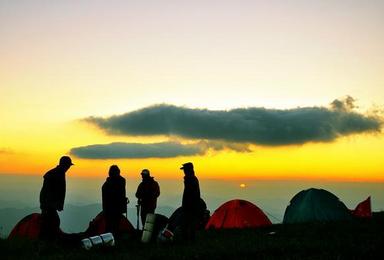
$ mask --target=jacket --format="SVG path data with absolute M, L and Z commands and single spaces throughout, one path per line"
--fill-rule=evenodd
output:
M 64 203 L 66 191 L 66 187 L 65 170 L 58 166 L 55 168 L 50 170 L 44 175 L 44 179 L 42 188 L 40 192 L 40 209 L 56 210 L 60 211 L 63 210 Z
M 135 196 L 138 198 L 140 206 L 146 209 L 155 209 L 157 205 L 157 198 L 159 197 L 160 193 L 160 189 L 158 184 L 154 179 L 153 177 L 145 177 L 138 187 Z
M 126 180 L 122 176 L 118 175 L 112 177 L 108 177 L 105 182 L 102 186 L 102 204 L 103 212 L 108 215 L 119 215 L 126 212 L 127 208 L 126 185 Z
M 200 193 L 199 182 L 196 176 L 194 175 L 188 175 L 184 176 L 184 188 L 182 202 L 182 207 L 184 211 L 190 212 L 194 211 L 198 211 L 200 206 Z

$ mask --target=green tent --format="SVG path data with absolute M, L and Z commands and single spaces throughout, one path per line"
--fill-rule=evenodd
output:
M 297 194 L 291 199 L 290 204 L 286 209 L 284 217 L 283 223 L 295 223 L 325 221 L 335 221 L 346 220 L 351 219 L 351 215 L 348 209 L 335 195 L 328 191 L 321 189 L 310 188 L 302 191 Z

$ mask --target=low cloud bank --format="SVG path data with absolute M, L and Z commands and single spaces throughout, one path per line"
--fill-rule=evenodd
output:
M 285 110 L 260 108 L 255 107 L 226 110 L 193 109 L 163 104 L 148 107 L 124 114 L 105 118 L 97 117 L 90 117 L 83 120 L 94 125 L 111 135 L 142 136 L 152 136 L 161 135 L 168 136 L 171 140 L 180 137 L 190 141 L 186 144 L 175 141 L 148 144 L 140 143 L 123 143 L 95 144 L 71 149 L 70 153 L 80 158 L 95 159 L 140 158 L 171 158 L 179 156 L 186 156 L 203 155 L 209 150 L 218 151 L 227 149 L 239 152 L 250 152 L 251 145 L 277 146 L 301 144 L 312 142 L 330 142 L 340 137 L 354 134 L 367 133 L 380 133 L 383 122 L 382 117 L 375 115 L 367 115 L 353 111 L 357 107 L 353 98 L 349 96 L 341 100 L 337 99 L 332 102 L 329 107 L 309 107 L 290 109 Z
M 170 158 L 180 156 L 190 156 L 203 154 L 206 150 L 206 147 L 196 144 L 184 145 L 177 142 L 163 142 L 159 143 L 144 144 L 140 143 L 120 143 L 100 144 L 96 144 L 87 146 L 72 148 L 70 154 L 80 158 L 93 159 L 100 159 L 139 158 Z
M 355 107 L 353 98 L 347 97 L 346 99 L 333 101 L 330 107 L 308 107 L 282 110 L 251 107 L 234 109 L 226 111 L 222 110 L 193 109 L 168 105 L 157 105 L 120 115 L 112 116 L 107 118 L 91 117 L 83 119 L 87 122 L 95 125 L 110 134 L 116 135 L 139 136 L 149 136 L 160 135 L 181 137 L 186 139 L 219 141 L 233 143 L 242 143 L 271 146 L 298 144 L 303 144 L 309 142 L 330 142 L 339 137 L 354 134 L 380 132 L 383 120 L 375 116 L 369 116 L 353 111 Z

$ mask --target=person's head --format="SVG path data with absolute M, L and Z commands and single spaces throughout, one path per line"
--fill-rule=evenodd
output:
M 193 175 L 194 173 L 194 168 L 192 163 L 190 162 L 186 162 L 188 163 L 184 163 L 180 169 L 184 171 L 185 175 Z
M 68 170 L 72 165 L 75 165 L 72 162 L 71 158 L 68 156 L 62 156 L 59 161 L 59 165 L 60 167 L 66 169 L 64 170 Z
M 150 177 L 150 171 L 148 169 L 144 169 L 141 171 L 141 175 L 143 179 Z
M 120 170 L 118 166 L 116 165 L 112 165 L 111 167 L 110 165 L 109 171 L 109 175 L 110 177 L 119 176 L 120 174 Z

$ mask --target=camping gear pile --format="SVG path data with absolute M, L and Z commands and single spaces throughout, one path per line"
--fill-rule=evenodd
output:
M 89 226 L 85 232 L 88 236 L 94 236 L 105 233 L 107 232 L 106 227 L 106 220 L 104 215 L 101 211 L 89 224 Z M 133 234 L 135 230 L 133 226 L 125 216 L 121 215 L 118 229 L 118 233 L 121 234 Z
M 94 236 L 87 238 L 82 239 L 81 241 L 81 245 L 84 249 L 88 250 L 92 248 L 93 247 L 97 247 L 104 246 L 111 247 L 115 245 L 115 241 L 114 237 L 112 233 L 106 233 L 98 236 Z

